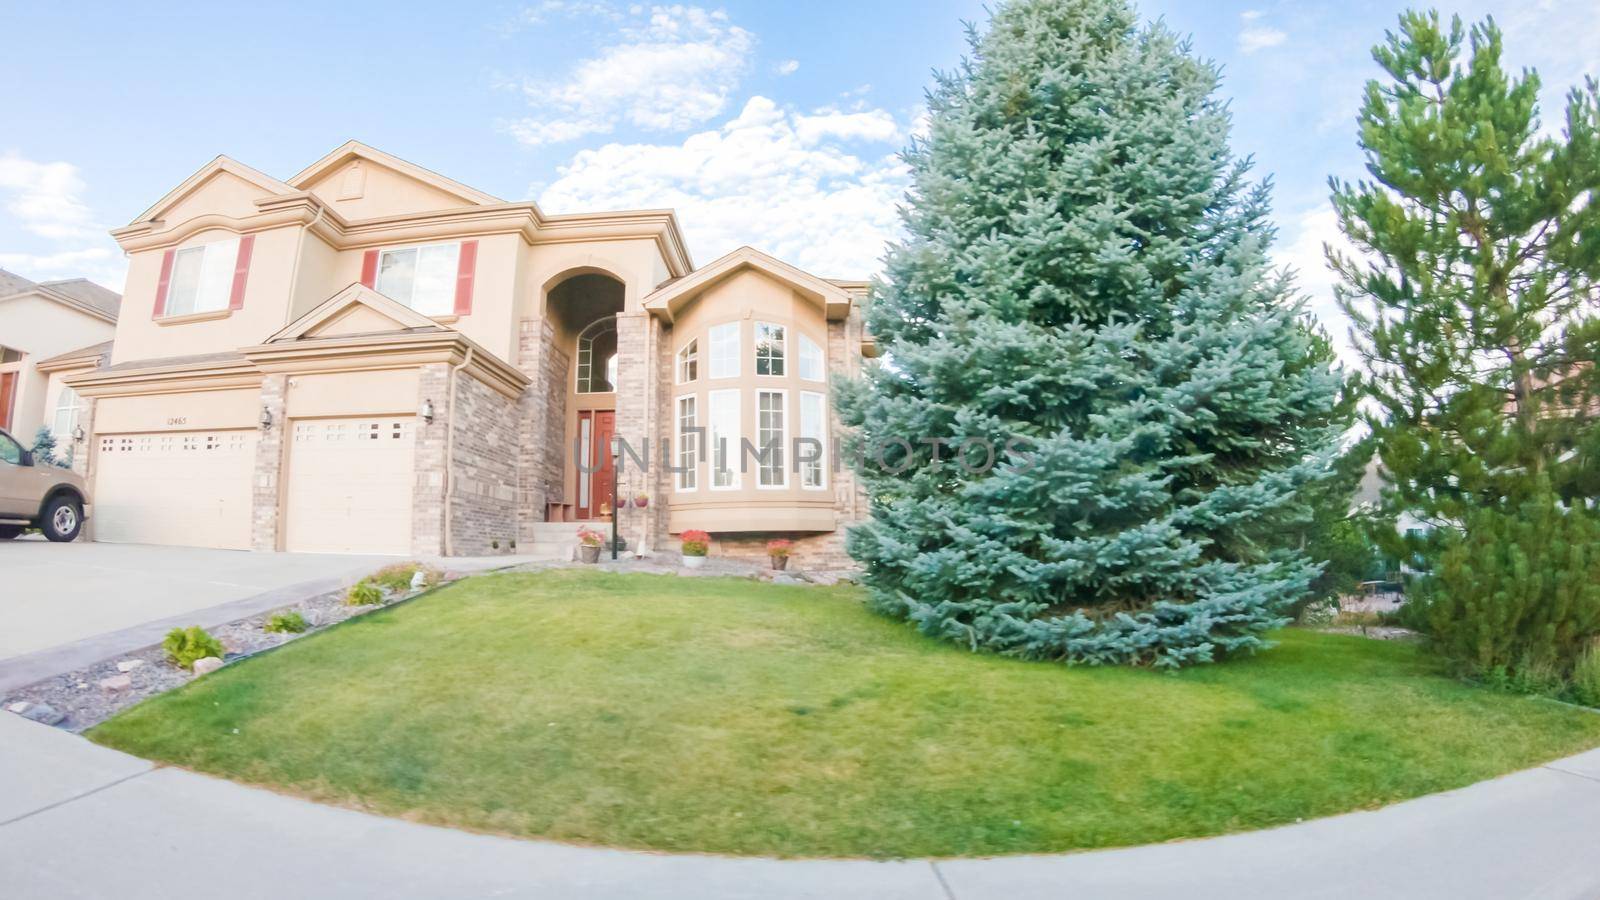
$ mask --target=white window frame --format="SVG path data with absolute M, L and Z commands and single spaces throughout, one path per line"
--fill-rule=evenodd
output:
M 788 327 L 781 323 L 756 321 L 754 327 L 754 363 L 753 372 L 759 377 L 784 378 L 788 373 L 788 342 L 789 334 Z M 780 337 L 777 341 L 764 341 L 763 332 L 776 331 Z M 769 347 L 776 345 L 777 349 L 776 355 L 769 354 L 764 357 L 762 352 L 764 344 Z M 761 373 L 761 363 L 766 360 L 769 372 Z M 772 371 L 775 367 L 779 371 Z
M 616 393 L 614 372 L 608 371 L 604 374 L 612 389 L 605 391 L 584 390 L 584 380 L 586 372 L 593 383 L 594 352 L 593 347 L 595 338 L 607 330 L 605 326 L 609 323 L 609 330 L 615 335 L 617 331 L 615 317 L 601 317 L 588 325 L 580 332 L 575 344 L 576 360 L 574 367 L 574 393 L 586 396 Z M 615 354 L 612 359 L 617 360 Z
M 374 281 L 374 289 L 420 314 L 432 317 L 442 317 L 454 314 L 456 289 L 460 263 L 461 241 L 439 242 L 380 249 Z M 424 251 L 444 247 L 452 248 L 452 260 L 442 299 L 434 306 L 423 308 L 416 305 L 416 288 Z M 411 278 L 404 297 L 385 289 L 383 282 L 384 261 L 389 256 L 415 251 L 416 257 Z
M 591 442 L 593 416 L 580 417 L 579 426 L 578 505 L 583 508 L 593 510 L 590 494 L 593 465 Z
M 62 385 L 58 392 L 52 422 L 52 434 L 59 439 L 69 439 L 78 424 L 84 404 L 81 396 L 69 386 Z M 61 420 L 64 413 L 69 418 L 63 428 Z
M 797 411 L 798 437 L 814 439 L 820 444 L 820 454 L 815 461 L 801 463 L 797 447 L 796 451 L 796 464 L 799 468 L 799 487 L 808 490 L 825 490 L 828 486 L 828 427 L 826 395 L 820 392 L 800 391 Z M 808 401 L 815 401 L 815 422 L 813 423 L 807 411 Z M 807 481 L 814 471 L 818 482 L 813 485 Z
M 677 492 L 692 492 L 697 490 L 697 475 L 699 460 L 698 434 L 694 429 L 699 426 L 698 409 L 698 397 L 695 393 L 677 396 L 675 403 L 676 428 L 676 466 L 682 470 L 675 473 Z M 688 408 L 685 415 L 686 403 Z
M 183 248 L 175 251 L 162 312 L 162 317 L 173 317 L 225 310 L 229 308 L 239 248 L 239 237 L 231 238 Z M 191 286 L 179 283 L 178 276 L 180 267 L 185 259 L 193 259 L 197 254 L 200 260 L 191 294 L 185 291 Z
M 697 381 L 699 368 L 698 337 L 691 339 L 677 351 L 675 368 L 677 384 L 688 384 Z
M 736 388 L 709 391 L 707 395 L 707 431 L 709 447 L 706 455 L 708 463 L 708 488 L 712 491 L 736 491 L 741 489 L 742 482 L 740 468 L 742 460 L 742 392 Z M 731 410 L 731 416 L 726 429 L 719 427 L 719 405 Z M 718 476 L 726 473 L 729 480 L 727 484 L 718 484 Z M 725 473 L 718 467 L 720 450 L 724 457 Z M 718 403 L 731 397 L 731 404 Z M 725 442 L 719 442 L 719 438 L 726 438 Z
M 762 490 L 781 490 L 789 487 L 788 464 L 789 405 L 787 401 L 788 390 L 762 388 L 755 392 L 755 412 L 756 416 L 755 447 L 764 457 L 768 442 L 763 434 L 764 428 L 762 420 L 762 399 L 767 396 L 776 396 L 780 398 L 780 426 L 777 438 L 777 449 L 776 470 L 781 479 L 780 483 L 768 484 L 764 482 L 771 465 L 764 460 L 758 459 L 756 486 Z
M 799 332 L 799 350 L 796 370 L 799 377 L 803 380 L 815 382 L 826 382 L 826 358 L 821 346 L 804 333 Z M 814 365 L 814 374 L 810 373 Z
M 740 376 L 742 349 L 742 323 L 738 320 L 711 325 L 708 331 L 708 355 L 707 378 L 712 379 L 736 378 Z M 733 336 L 731 343 L 724 337 L 731 329 Z

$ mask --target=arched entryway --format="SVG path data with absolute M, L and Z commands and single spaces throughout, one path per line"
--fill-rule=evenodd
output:
M 562 448 L 559 499 L 550 504 L 550 518 L 594 520 L 610 514 L 614 472 L 607 448 L 616 426 L 618 349 L 616 315 L 624 309 L 625 285 L 606 273 L 587 271 L 572 274 L 548 290 L 545 309 L 553 330 L 549 388 L 551 407 L 558 407 Z

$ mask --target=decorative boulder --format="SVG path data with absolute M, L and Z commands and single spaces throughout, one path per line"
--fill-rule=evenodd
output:
M 25 704 L 26 708 L 19 713 L 24 718 L 47 725 L 55 725 L 59 723 L 65 718 L 64 714 L 47 704 L 43 703 Z
M 217 657 L 204 657 L 195 661 L 192 668 L 195 675 L 199 676 L 211 673 L 223 667 L 223 660 Z
M 128 690 L 132 685 L 131 677 L 125 674 L 121 674 L 103 679 L 98 682 L 100 687 L 105 690 L 114 692 Z
M 121 661 L 116 664 L 119 672 L 126 673 L 145 665 L 145 661 L 140 659 L 130 659 Z

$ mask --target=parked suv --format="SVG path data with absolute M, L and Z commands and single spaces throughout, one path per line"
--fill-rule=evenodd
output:
M 46 464 L 36 464 L 32 454 L 7 432 L 0 430 L 0 540 L 10 540 L 20 535 L 26 527 L 38 528 L 50 541 L 65 542 L 74 540 L 79 534 L 86 519 L 88 496 L 83 479 L 73 471 Z

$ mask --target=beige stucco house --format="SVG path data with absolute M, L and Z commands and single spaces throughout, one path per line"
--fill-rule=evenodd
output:
M 62 456 L 80 451 L 84 442 L 74 442 L 83 401 L 63 380 L 84 358 L 92 359 L 106 352 L 115 332 L 120 298 L 115 292 L 83 279 L 36 282 L 0 269 L 0 425 L 28 446 L 42 424 L 50 427 Z
M 830 383 L 862 365 L 861 283 L 828 281 L 747 247 L 695 269 L 672 211 L 548 215 L 531 202 L 507 202 L 353 141 L 283 181 L 219 156 L 113 235 L 129 255 L 124 305 L 110 352 L 65 378 L 91 405 L 83 412 L 92 451 L 80 462 L 92 483 L 95 539 L 271 550 L 465 555 L 568 550 L 579 522 L 603 524 L 612 512 L 609 436 L 620 435 L 650 466 L 625 455 L 618 487 L 623 499 L 645 493 L 649 503 L 617 512 L 621 533 L 635 544 L 662 550 L 686 527 L 711 531 L 721 553 L 756 554 L 771 535 L 797 539 L 799 557 L 817 564 L 842 563 L 843 527 L 866 510 L 850 472 L 835 464 Z M 740 454 L 743 440 L 778 452 Z

